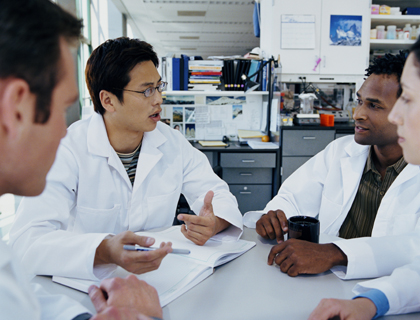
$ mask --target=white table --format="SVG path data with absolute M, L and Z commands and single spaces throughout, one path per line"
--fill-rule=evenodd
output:
M 252 249 L 235 260 L 217 268 L 211 276 L 162 309 L 165 320 L 198 319 L 202 320 L 213 319 L 221 320 L 226 319 L 232 320 L 281 319 L 293 320 L 306 319 L 322 298 L 344 298 L 349 299 L 353 297 L 352 288 L 359 281 L 342 281 L 330 272 L 317 275 L 300 276 L 293 278 L 281 272 L 278 266 L 269 266 L 266 261 L 273 241 L 267 241 L 258 236 L 254 229 L 245 229 L 242 239 L 254 241 L 258 244 Z M 33 281 L 40 283 L 49 291 L 53 293 L 63 293 L 80 302 L 94 312 L 94 309 L 87 294 L 53 283 L 50 277 L 37 276 Z M 420 319 L 420 313 L 404 315 L 383 317 L 387 320 L 398 319 Z M 326 242 L 330 240 L 328 236 L 322 236 L 321 241 Z

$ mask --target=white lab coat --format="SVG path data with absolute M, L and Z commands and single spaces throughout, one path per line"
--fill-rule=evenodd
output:
M 39 284 L 35 284 L 31 287 L 30 283 L 27 280 L 27 274 L 22 271 L 13 254 L 8 246 L 4 242 L 0 240 L 0 320 L 24 319 L 39 320 L 37 319 L 50 320 L 67 320 L 72 319 L 81 314 L 90 312 L 85 307 L 65 296 L 48 294 Z
M 387 297 L 389 304 L 389 309 L 386 315 L 400 314 L 420 311 L 420 256 L 418 256 L 411 264 L 395 269 L 390 276 L 380 278 L 360 283 L 357 284 L 353 290 L 354 293 L 359 294 L 367 291 L 370 289 L 377 289 L 383 292 Z M 417 243 L 420 243 L 420 237 L 417 238 Z
M 226 220 L 232 224 L 223 234 L 235 239 L 239 238 L 242 232 L 242 216 L 238 208 L 236 199 L 229 191 L 227 184 L 215 175 L 205 155 L 193 147 L 179 132 L 160 122 L 155 130 L 144 134 L 133 188 L 121 161 L 110 144 L 102 116 L 96 113 L 88 119 L 77 122 L 68 128 L 67 136 L 61 142 L 54 165 L 48 175 L 46 188 L 40 196 L 23 199 L 17 213 L 15 221 L 10 232 L 10 243 L 23 262 L 24 266 L 33 274 L 55 275 L 93 279 L 109 276 L 116 266 L 111 265 L 93 268 L 95 252 L 102 240 L 110 234 L 117 234 L 127 230 L 138 231 L 162 227 L 168 227 L 172 225 L 179 197 L 183 193 L 194 212 L 198 214 L 202 206 L 205 194 L 210 190 L 214 190 L 213 207 L 215 215 Z
M 282 185 L 277 195 L 270 201 L 262 212 L 248 212 L 244 218 L 244 225 L 255 227 L 255 223 L 266 211 L 279 209 L 283 210 L 288 218 L 296 215 L 319 216 L 321 233 L 338 236 L 339 230 L 351 207 L 357 192 L 369 152 L 369 146 L 363 146 L 356 143 L 353 136 L 346 136 L 330 143 L 325 149 L 309 160 L 291 175 Z M 411 262 L 414 257 L 419 254 L 420 246 L 415 246 L 409 233 L 420 232 L 420 170 L 418 166 L 408 164 L 392 184 L 383 198 L 377 213 L 372 232 L 372 237 L 335 241 L 334 243 L 348 256 L 348 267 L 336 267 L 331 270 L 340 278 L 349 279 L 376 277 L 388 275 L 396 268 Z M 388 240 L 373 238 L 391 236 Z

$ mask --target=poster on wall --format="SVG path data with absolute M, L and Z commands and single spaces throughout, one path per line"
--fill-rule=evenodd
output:
M 330 26 L 330 45 L 335 46 L 361 46 L 362 24 L 362 16 L 350 15 L 331 15 Z

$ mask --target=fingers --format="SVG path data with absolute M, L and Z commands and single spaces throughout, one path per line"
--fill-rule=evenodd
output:
M 214 192 L 210 190 L 211 191 L 208 191 L 204 198 L 204 203 L 200 211 L 199 216 L 202 216 L 213 215 L 213 213 L 212 200 L 214 196 Z
M 338 311 L 335 305 L 338 301 L 334 299 L 322 299 L 318 306 L 313 311 L 310 315 L 308 319 L 309 320 L 326 320 L 338 315 Z
M 283 242 L 283 243 L 273 246 L 270 251 L 268 258 L 268 264 L 271 265 L 273 264 L 274 260 L 278 254 L 280 254 L 286 247 L 286 242 Z
M 99 313 L 101 312 L 107 308 L 107 303 L 104 294 L 101 289 L 94 285 L 93 285 L 89 287 L 88 292 L 90 298 L 97 312 Z
M 284 233 L 287 233 L 288 229 L 288 224 L 287 219 L 283 211 L 279 210 L 274 211 L 270 211 L 266 214 L 265 214 L 257 221 L 256 228 L 257 233 L 264 238 L 272 239 L 270 240 L 276 239 L 278 243 L 283 242 L 284 240 Z
M 121 242 L 124 244 L 137 244 L 141 246 L 145 246 L 148 247 L 154 244 L 155 243 L 155 239 L 151 237 L 140 236 L 130 231 L 125 231 L 127 232 L 122 233 Z
M 166 255 L 172 251 L 171 243 L 166 243 L 158 249 L 150 251 L 129 251 L 125 250 L 121 254 L 121 261 L 119 265 L 128 271 L 137 274 L 139 274 L 155 270 L 160 266 L 162 260 Z
M 202 228 L 201 232 L 196 231 L 198 230 L 193 230 L 192 224 L 190 224 L 188 228 L 188 230 L 185 225 L 181 225 L 181 231 L 186 238 L 190 240 L 194 243 L 198 245 L 204 245 L 207 241 L 212 235 L 209 228 Z

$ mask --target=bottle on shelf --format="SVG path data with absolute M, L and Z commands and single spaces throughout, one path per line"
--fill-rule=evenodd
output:
M 411 29 L 410 35 L 410 39 L 412 40 L 416 40 L 417 38 L 417 30 L 415 25 L 413 25 Z
M 349 121 L 355 121 L 353 120 L 353 116 L 356 106 L 357 108 L 357 103 L 353 98 L 353 91 L 354 90 L 350 89 L 350 96 L 349 101 L 347 104 L 344 109 L 349 115 Z

